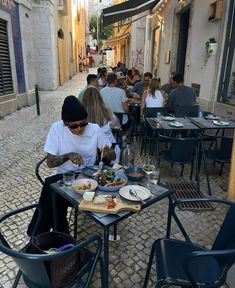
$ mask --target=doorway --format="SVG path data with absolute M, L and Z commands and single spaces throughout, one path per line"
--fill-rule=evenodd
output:
M 178 44 L 177 54 L 176 71 L 181 74 L 184 75 L 185 65 L 185 63 L 187 48 L 188 33 L 189 27 L 190 9 L 188 9 L 181 14 L 180 15 L 179 35 Z

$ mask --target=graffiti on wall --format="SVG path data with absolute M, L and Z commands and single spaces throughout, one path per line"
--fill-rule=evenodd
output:
M 137 47 L 134 52 L 133 50 L 132 53 L 132 66 L 141 71 L 143 70 L 144 62 L 143 56 L 144 58 L 144 56 L 142 48 L 138 49 Z
M 13 0 L 0 0 L 0 4 L 3 6 L 10 8 L 15 8 L 16 5 L 15 4 Z

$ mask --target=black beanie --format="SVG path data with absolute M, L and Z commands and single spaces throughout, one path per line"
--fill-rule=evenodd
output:
M 73 122 L 83 120 L 87 118 L 88 116 L 88 114 L 84 107 L 81 103 L 75 96 L 71 95 L 66 97 L 63 104 L 62 109 L 61 117 L 63 121 L 69 122 Z

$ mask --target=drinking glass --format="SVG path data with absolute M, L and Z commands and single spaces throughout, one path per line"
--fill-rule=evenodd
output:
M 73 172 L 65 172 L 63 175 L 63 181 L 66 186 L 71 186 L 73 182 L 75 179 L 75 173 Z
M 156 185 L 157 184 L 159 180 L 159 176 L 160 172 L 159 169 L 155 169 L 155 171 L 154 169 L 150 175 L 150 181 L 148 181 L 152 184 Z
M 147 157 L 142 167 L 145 172 L 146 172 L 147 176 L 147 181 L 146 186 L 149 187 L 150 187 L 150 176 L 151 174 L 155 169 L 154 161 L 149 157 Z

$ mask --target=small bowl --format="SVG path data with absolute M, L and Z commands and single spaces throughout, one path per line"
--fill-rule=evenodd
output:
M 146 176 L 146 172 L 140 167 L 130 167 L 126 169 L 125 172 L 126 175 L 130 181 L 140 181 Z
M 97 181 L 96 181 L 92 179 L 78 179 L 73 182 L 72 187 L 76 192 L 82 195 L 86 192 L 89 191 L 93 191 L 97 188 L 98 184 Z M 85 186 L 83 187 L 87 189 L 83 189 L 82 190 L 82 186 Z M 88 186 L 90 187 L 85 187 Z

